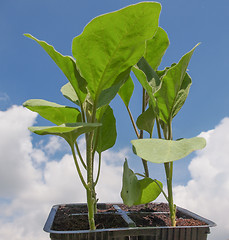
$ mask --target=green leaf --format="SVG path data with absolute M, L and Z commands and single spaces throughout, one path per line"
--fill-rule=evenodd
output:
M 191 77 L 190 77 L 187 72 L 186 74 L 183 81 L 182 85 L 176 97 L 174 105 L 172 111 L 172 118 L 174 118 L 179 111 L 181 109 L 185 102 L 189 93 L 190 88 L 192 83 Z
M 161 62 L 162 58 L 166 51 L 170 43 L 166 32 L 161 28 L 159 27 L 156 33 L 153 38 L 147 41 L 146 47 L 146 51 L 144 57 L 152 68 L 155 70 L 158 68 Z
M 133 152 L 140 157 L 145 160 L 155 163 L 163 163 L 170 162 L 181 159 L 185 157 L 191 153 L 196 150 L 200 150 L 206 146 L 206 142 L 204 138 L 196 137 L 188 139 L 182 139 L 174 141 L 173 140 L 155 139 L 144 139 L 132 140 L 131 142 L 133 146 Z
M 143 178 L 142 180 L 138 180 L 138 181 L 140 184 L 141 193 L 140 197 L 136 202 L 135 200 L 134 205 L 146 204 L 155 200 L 160 194 L 163 187 L 163 185 L 160 181 L 156 180 L 152 180 L 151 178 Z
M 64 97 L 65 97 L 74 103 L 78 105 L 80 105 L 77 95 L 75 91 L 70 82 L 68 82 L 68 83 L 64 85 L 61 89 L 61 91 Z
M 124 204 L 130 206 L 134 205 L 134 203 L 138 201 L 139 198 L 140 200 L 141 193 L 140 188 L 140 184 L 135 174 L 128 166 L 127 160 L 125 160 L 123 174 L 123 180 L 122 178 L 123 183 L 121 192 L 121 196 Z
M 84 78 L 88 83 L 87 87 L 93 100 L 97 100 L 102 90 L 107 89 L 123 80 L 116 77 L 137 63 L 140 58 L 144 55 L 145 49 L 145 41 L 153 37 L 158 28 L 158 21 L 161 8 L 160 3 L 148 2 L 141 3 L 129 6 L 118 11 L 109 13 L 95 18 L 85 27 L 82 34 L 73 39 L 72 52 L 76 60 L 76 64 Z
M 148 132 L 150 135 L 151 137 L 155 121 L 155 119 L 156 117 L 154 112 L 151 106 L 148 109 L 139 116 L 136 122 L 137 126 L 140 130 L 144 130 Z
M 44 49 L 57 65 L 63 72 L 69 81 L 72 85 L 81 103 L 83 103 L 86 96 L 87 91 L 86 90 L 86 82 L 81 76 L 76 66 L 75 61 L 71 56 L 64 56 L 62 55 L 54 49 L 54 47 L 48 44 L 44 41 L 39 40 L 34 37 L 30 34 L 24 34 L 25 36 L 34 40 Z
M 129 103 L 134 90 L 134 84 L 130 76 L 129 77 L 125 83 L 123 84 L 121 88 L 120 88 L 118 93 L 121 98 L 126 106 L 127 108 L 129 105 Z
M 174 107 L 177 103 L 175 102 L 180 101 L 180 96 L 180 92 L 185 85 L 188 89 L 187 91 L 183 89 L 187 94 L 188 92 L 190 85 L 187 83 L 182 83 L 185 81 L 189 81 L 191 80 L 187 77 L 186 72 L 189 62 L 194 51 L 197 46 L 197 44 L 192 50 L 183 56 L 179 62 L 179 63 L 168 69 L 162 78 L 162 84 L 160 90 L 159 90 L 155 93 L 155 97 L 157 100 L 157 105 L 159 109 L 159 116 L 165 123 L 169 125 L 171 120 L 174 115 L 174 113 L 177 114 L 178 106 L 174 111 Z M 179 107 L 181 107 L 181 105 L 179 102 Z M 182 102 L 184 103 L 183 99 Z
M 107 106 L 100 109 L 99 108 L 98 115 L 98 122 L 99 122 L 103 125 L 97 130 L 99 135 L 98 138 L 98 142 L 96 150 L 99 154 L 100 153 L 110 148 L 115 144 L 117 135 L 116 128 L 116 120 L 114 116 L 112 108 L 109 106 Z
M 156 103 L 154 95 L 160 88 L 161 86 L 161 81 L 157 74 L 147 62 L 144 58 L 143 56 L 139 61 L 138 64 L 133 67 L 132 70 L 140 83 L 142 86 L 146 91 L 151 101 L 152 106 L 154 107 L 154 112 L 156 109 Z
M 127 160 L 126 159 L 124 165 L 123 178 L 123 182 L 121 194 L 122 199 L 124 203 L 125 204 L 129 206 L 143 204 L 149 203 L 149 202 L 153 201 L 160 195 L 161 191 L 160 187 L 163 188 L 163 186 L 161 182 L 156 180 L 152 180 L 151 178 L 145 178 L 141 180 L 138 180 L 136 175 L 128 166 Z
M 74 123 L 74 124 L 72 124 L 68 123 L 57 126 L 39 127 L 29 127 L 29 130 L 39 135 L 56 135 L 62 137 L 72 146 L 78 137 L 82 134 L 93 131 L 94 130 L 102 124 L 98 123 Z
M 39 113 L 42 117 L 48 120 L 57 125 L 59 125 L 65 123 L 74 123 L 78 121 L 81 121 L 81 117 L 80 112 L 78 109 L 61 105 L 55 103 L 40 99 L 32 99 L 27 101 L 22 105 L 30 110 Z

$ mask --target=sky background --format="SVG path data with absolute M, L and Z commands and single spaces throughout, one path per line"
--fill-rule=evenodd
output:
M 37 240 L 48 239 L 48 234 L 43 232 L 43 226 L 51 206 L 58 203 L 77 202 L 85 202 L 85 195 L 77 177 L 69 150 L 65 143 L 60 138 L 35 136 L 28 131 L 28 127 L 32 125 L 47 125 L 46 121 L 22 107 L 23 102 L 31 98 L 40 98 L 61 104 L 70 104 L 60 93 L 60 89 L 67 81 L 64 75 L 37 43 L 23 36 L 23 33 L 30 33 L 39 39 L 43 39 L 64 55 L 71 55 L 71 43 L 73 38 L 81 33 L 84 27 L 93 17 L 115 10 L 140 1 L 116 0 L 86 0 L 82 1 L 72 0 L 63 1 L 59 0 L 0 0 L 0 6 L 0 160 L 0 239 L 31 240 Z M 226 215 L 229 211 L 229 147 L 229 101 L 227 72 L 229 60 L 229 33 L 228 29 L 229 15 L 229 2 L 225 0 L 214 1 L 210 0 L 197 1 L 175 0 L 159 1 L 162 5 L 162 9 L 159 25 L 167 31 L 170 41 L 170 45 L 161 63 L 160 69 L 179 61 L 182 56 L 200 42 L 202 43 L 195 51 L 188 68 L 193 81 L 188 99 L 182 109 L 174 119 L 173 128 L 174 138 L 193 137 L 200 134 L 207 139 L 207 147 L 202 151 L 191 155 L 184 160 L 175 162 L 174 170 L 175 202 L 180 206 L 185 207 L 216 222 L 218 226 L 214 228 L 209 236 L 209 240 L 229 240 L 228 220 Z M 101 202 L 120 201 L 119 193 L 121 188 L 122 165 L 126 156 L 130 165 L 135 171 L 142 171 L 141 163 L 131 152 L 130 140 L 136 138 L 126 111 L 120 99 L 116 98 L 112 103 L 117 121 L 118 137 L 116 146 L 105 153 L 103 161 L 103 171 L 98 190 L 98 194 Z M 136 89 L 130 107 L 136 119 L 141 109 L 139 84 L 135 81 Z M 150 165 L 151 176 L 163 181 L 163 166 Z M 83 139 L 81 145 L 83 149 Z

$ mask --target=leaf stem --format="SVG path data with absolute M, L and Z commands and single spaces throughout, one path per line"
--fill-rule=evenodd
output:
M 87 169 L 87 167 L 84 161 L 80 152 L 79 146 L 78 146 L 77 142 L 75 142 L 75 146 L 80 160 L 82 164 L 85 169 L 86 171 Z
M 99 153 L 99 159 L 98 170 L 96 179 L 94 185 L 95 187 L 97 184 L 99 179 L 101 167 L 101 155 L 103 154 Z
M 76 168 L 79 175 L 81 181 L 85 189 L 88 190 L 88 187 L 84 179 L 79 166 L 76 156 L 74 148 L 74 144 L 70 145 L 72 152 Z
M 131 112 L 129 106 L 126 106 L 127 110 L 129 115 L 134 129 L 138 139 L 140 138 L 140 134 L 139 133 L 136 125 Z

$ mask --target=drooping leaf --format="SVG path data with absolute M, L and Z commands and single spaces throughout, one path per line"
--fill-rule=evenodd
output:
M 153 37 L 158 28 L 158 20 L 161 8 L 160 3 L 148 2 L 144 2 L 138 4 L 132 5 L 115 12 L 110 13 L 94 18 L 84 29 L 82 34 L 73 39 L 72 52 L 76 60 L 76 64 L 84 78 L 88 83 L 87 87 L 93 100 L 96 100 L 102 90 L 107 89 L 123 80 L 116 77 L 137 63 L 145 51 L 145 41 Z
M 150 135 L 151 136 L 153 129 L 155 121 L 156 115 L 155 117 L 155 112 L 153 110 L 151 106 L 149 108 L 138 117 L 136 122 L 137 126 L 140 130 L 144 130 L 148 132 Z
M 160 181 L 156 180 L 155 181 L 150 178 L 144 178 L 140 180 L 137 181 L 140 183 L 140 187 L 141 191 L 140 197 L 135 203 L 134 201 L 134 205 L 146 204 L 151 202 L 155 200 L 160 194 L 163 187 L 163 185 Z M 161 186 L 161 190 L 160 188 Z
M 138 180 L 136 175 L 128 166 L 127 160 L 125 160 L 123 174 L 123 183 L 122 187 L 121 196 L 123 201 L 126 205 L 130 206 L 149 203 L 149 202 L 153 201 L 160 195 L 161 191 L 160 187 L 163 188 L 163 184 L 160 181 L 156 180 L 155 181 L 150 178 L 144 178 L 140 180 Z
M 130 100 L 134 90 L 134 85 L 133 81 L 130 76 L 129 76 L 128 80 L 123 84 L 121 88 L 120 88 L 118 93 L 121 98 L 126 106 L 127 107 L 128 107 Z
M 40 99 L 32 99 L 27 101 L 22 105 L 30 110 L 39 113 L 42 117 L 48 120 L 57 125 L 59 125 L 65 123 L 73 123 L 81 121 L 81 117 L 80 112 L 78 109 L 61 105 L 55 103 Z
M 68 83 L 64 85 L 61 89 L 61 91 L 64 97 L 65 97 L 74 103 L 78 105 L 80 105 L 77 94 L 76 93 L 70 82 L 68 82 Z
M 121 196 L 124 203 L 125 204 L 129 206 L 131 206 L 140 199 L 141 192 L 140 189 L 140 184 L 135 174 L 128 166 L 127 160 L 125 160 L 123 173 L 123 177 L 122 181 L 123 183 L 121 192 Z
M 167 34 L 163 29 L 159 27 L 156 33 L 153 38 L 147 41 L 146 45 L 146 49 L 144 57 L 152 68 L 155 70 L 158 68 L 161 62 L 163 56 L 169 45 L 169 40 Z
M 187 77 L 186 72 L 187 68 L 192 55 L 196 47 L 196 45 L 192 50 L 183 56 L 179 62 L 179 63 L 168 69 L 164 75 L 163 75 L 161 88 L 155 93 L 155 97 L 157 100 L 157 105 L 159 109 L 159 116 L 165 123 L 169 125 L 172 118 L 174 114 L 172 113 L 177 113 L 178 107 L 174 112 L 173 110 L 177 100 L 177 99 L 181 98 L 178 95 L 183 86 L 189 89 L 190 86 L 189 83 L 182 83 L 185 81 L 189 82 L 191 80 Z M 188 93 L 188 90 L 187 90 L 182 89 L 187 93 Z M 181 105 L 180 103 L 179 106 Z
M 140 157 L 145 160 L 155 163 L 161 163 L 170 162 L 181 159 L 185 157 L 191 153 L 196 150 L 200 150 L 206 146 L 206 142 L 204 138 L 196 137 L 188 139 L 182 139 L 174 141 L 175 140 L 153 139 L 144 139 L 132 140 L 131 142 L 133 146 L 133 152 Z
M 57 65 L 63 72 L 73 87 L 81 103 L 83 103 L 86 96 L 86 82 L 81 76 L 76 66 L 75 61 L 71 56 L 64 56 L 54 49 L 55 48 L 44 41 L 39 40 L 31 35 L 32 34 L 24 34 L 25 36 L 34 40 L 44 49 Z
M 115 143 L 117 135 L 116 128 L 116 120 L 114 116 L 112 108 L 109 105 L 98 110 L 98 121 L 103 125 L 97 130 L 99 135 L 98 138 L 98 142 L 96 150 L 99 154 L 100 153 L 112 147 Z
M 76 123 L 72 124 L 68 123 L 67 124 L 63 124 L 58 126 L 38 127 L 29 127 L 29 130 L 39 135 L 56 135 L 62 137 L 72 146 L 77 138 L 82 134 L 93 131 L 94 130 L 98 127 L 102 126 L 101 125 L 100 123 Z

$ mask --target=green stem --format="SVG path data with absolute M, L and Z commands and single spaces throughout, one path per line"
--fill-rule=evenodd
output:
M 87 187 L 88 185 L 87 194 L 87 198 L 88 214 L 88 218 L 89 222 L 90 230 L 95 230 L 95 226 L 94 215 L 96 207 L 96 196 L 93 178 L 93 146 L 94 130 L 87 135 L 87 139 L 86 143 L 87 149 L 86 153 L 87 155 Z M 96 108 L 96 103 L 93 108 L 92 114 L 91 123 L 95 122 Z
M 78 146 L 77 142 L 75 142 L 75 146 L 80 160 L 84 168 L 87 170 L 87 167 L 83 159 Z
M 81 181 L 86 190 L 88 189 L 88 187 L 84 179 L 79 166 L 76 156 L 74 148 L 74 144 L 73 144 L 71 145 L 70 145 L 72 152 L 76 168 Z
M 99 160 L 98 171 L 95 183 L 94 182 L 94 186 L 96 186 L 98 182 L 100 174 L 101 166 L 101 153 L 99 153 Z

